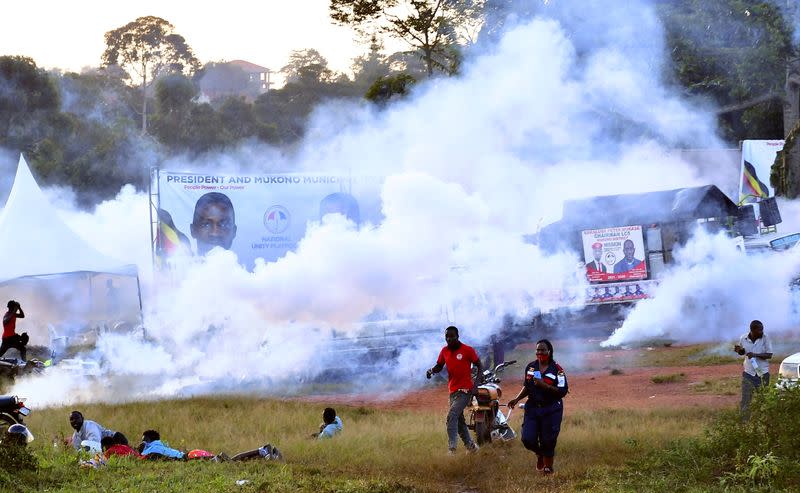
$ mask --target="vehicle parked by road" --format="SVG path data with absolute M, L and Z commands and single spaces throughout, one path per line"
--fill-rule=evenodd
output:
M 800 379 L 800 352 L 787 356 L 780 364 L 778 385 L 783 387 L 796 385 Z

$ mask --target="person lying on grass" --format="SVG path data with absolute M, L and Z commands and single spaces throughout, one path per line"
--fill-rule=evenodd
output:
M 336 411 L 332 408 L 328 407 L 323 410 L 323 422 L 320 426 L 320 432 L 312 434 L 312 438 L 321 439 L 332 438 L 343 430 L 343 426 L 341 419 L 337 416 Z
M 113 437 L 103 437 L 101 441 L 101 446 L 106 460 L 112 456 L 128 456 L 138 458 L 144 457 L 127 444 L 120 443 Z
M 270 444 L 267 444 L 257 449 L 242 452 L 234 456 L 229 460 L 236 461 L 244 461 L 261 458 L 268 460 L 282 461 L 283 457 L 280 451 L 275 447 Z
M 186 455 L 182 451 L 172 448 L 161 442 L 159 431 L 153 430 L 146 430 L 142 436 L 142 442 L 139 446 L 139 453 L 149 459 L 184 459 Z

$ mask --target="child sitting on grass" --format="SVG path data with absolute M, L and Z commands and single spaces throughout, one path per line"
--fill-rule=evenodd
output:
M 332 408 L 328 407 L 323 410 L 323 423 L 321 424 L 319 433 L 312 434 L 312 438 L 323 439 L 332 438 L 343 430 L 343 425 L 341 419 L 337 416 L 336 411 Z

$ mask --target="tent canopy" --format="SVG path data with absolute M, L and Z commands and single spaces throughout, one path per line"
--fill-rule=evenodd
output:
M 34 179 L 24 158 L 20 156 L 16 177 L 6 205 L 0 214 L 0 257 L 3 261 L 0 265 L 0 283 L 23 277 L 33 277 L 76 272 L 93 272 L 137 276 L 136 265 L 126 265 L 99 252 L 66 225 L 46 198 Z

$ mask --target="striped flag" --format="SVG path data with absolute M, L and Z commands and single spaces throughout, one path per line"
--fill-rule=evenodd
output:
M 757 173 L 752 163 L 746 160 L 744 162 L 744 168 L 742 178 L 742 191 L 747 195 L 751 195 L 758 198 L 768 198 L 768 187 L 758 179 Z
M 170 256 L 179 253 L 187 254 L 191 252 L 188 237 L 176 228 L 170 214 L 162 209 L 158 209 L 158 227 L 156 237 L 156 253 L 161 258 Z

